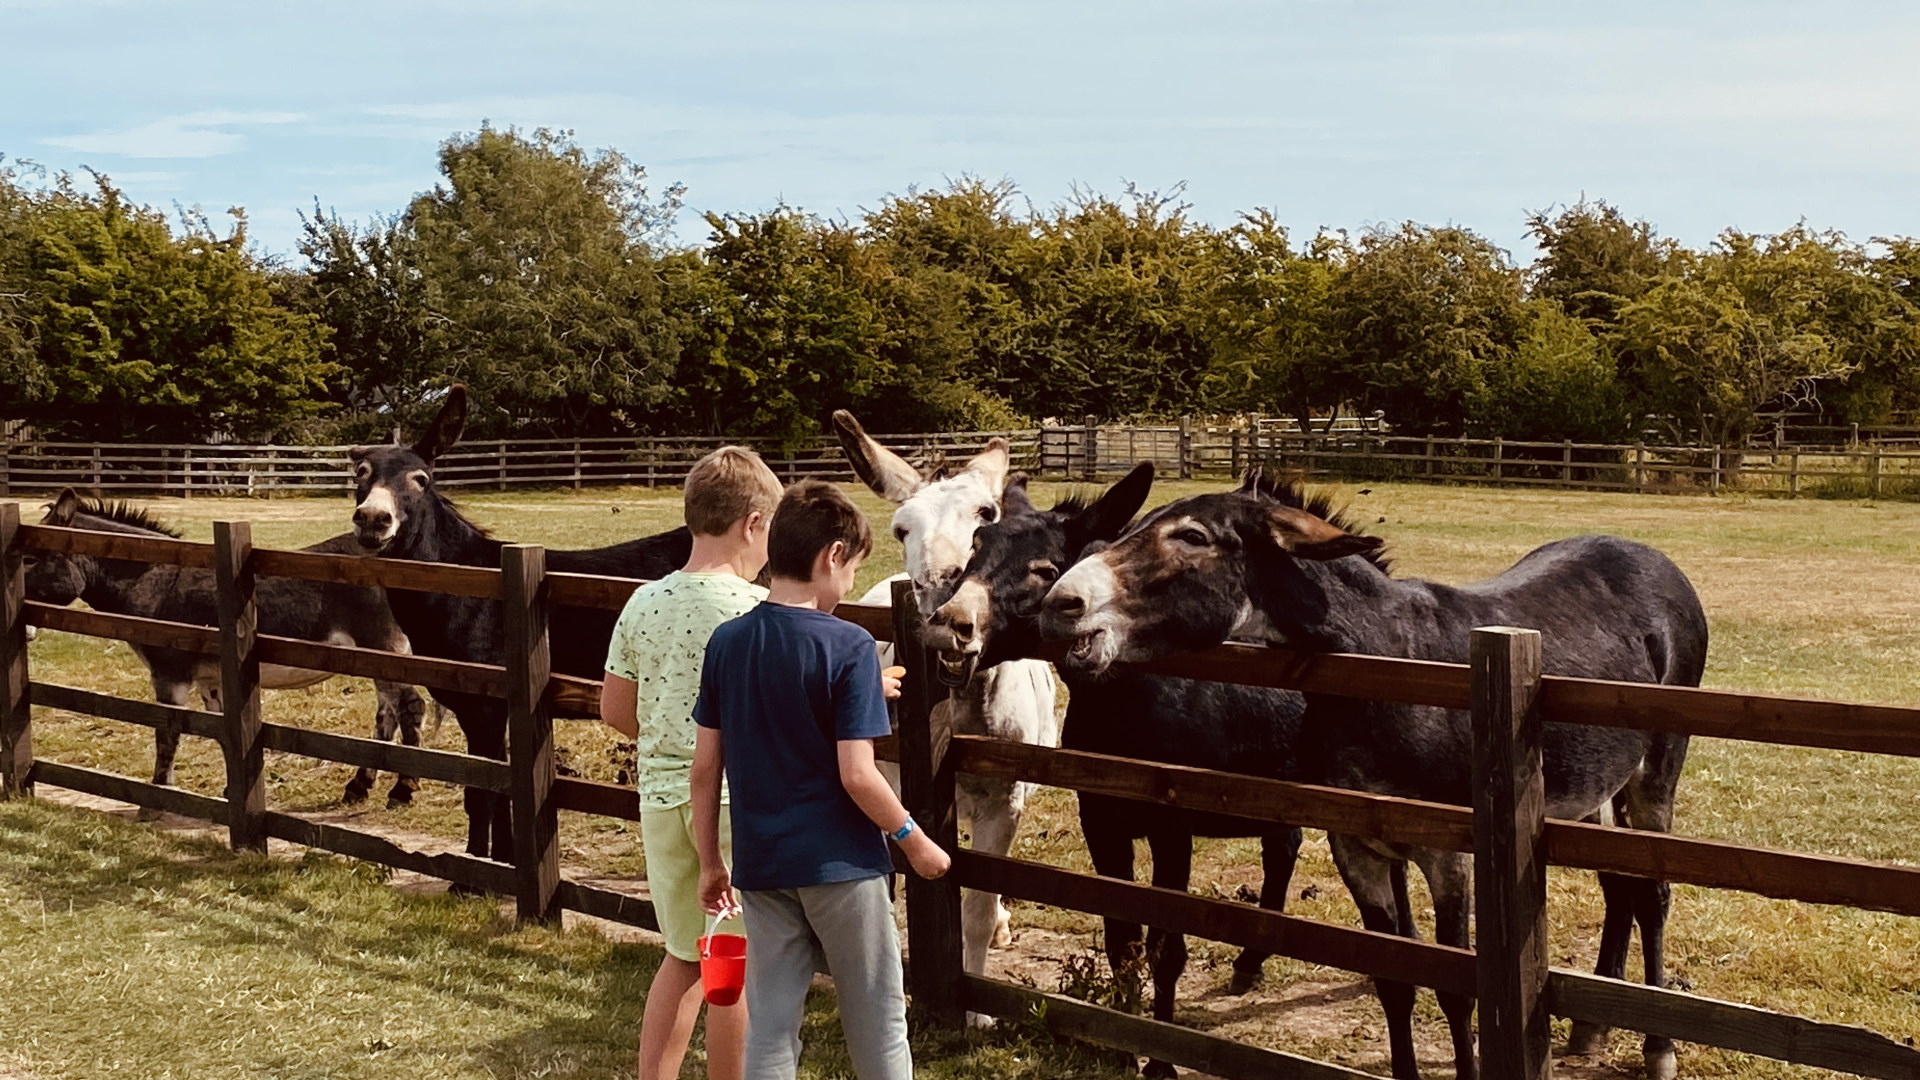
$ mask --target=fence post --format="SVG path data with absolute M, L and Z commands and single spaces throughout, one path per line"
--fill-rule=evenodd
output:
M 1424 469 L 1426 477 L 1430 480 L 1435 476 L 1435 438 L 1429 434 L 1426 438 Z
M 1716 492 L 1720 489 L 1722 480 L 1722 448 L 1716 445 L 1712 450 L 1710 477 L 1710 491 Z
M 502 439 L 498 445 L 498 467 L 497 490 L 504 491 L 508 489 L 508 456 L 506 440 Z
M 229 804 L 230 845 L 235 851 L 266 852 L 264 765 L 264 745 L 261 739 L 260 676 L 257 643 L 258 619 L 250 526 L 248 522 L 214 522 L 216 593 L 220 634 L 221 702 L 225 725 L 226 798 Z
M 1193 477 L 1192 440 L 1192 417 L 1184 414 L 1180 419 L 1177 453 L 1178 459 L 1178 477 L 1183 480 L 1189 480 Z
M 1497 482 L 1503 478 L 1503 437 L 1496 437 L 1493 441 L 1493 480 Z
M 501 562 L 506 654 L 509 748 L 517 912 L 522 921 L 553 922 L 561 916 L 556 897 L 559 879 L 557 808 L 551 796 L 555 775 L 553 722 L 542 700 L 551 672 L 548 595 L 545 585 L 545 551 L 538 545 L 509 544 L 502 547 Z
M 581 440 L 575 439 L 573 448 L 572 488 L 577 491 L 582 488 L 582 471 L 583 457 Z
M 9 463 L 13 444 L 9 443 L 0 443 L 0 498 L 10 494 Z
M 1644 459 L 1645 453 L 1644 440 L 1637 440 L 1634 449 L 1634 487 L 1636 494 L 1643 494 L 1645 489 Z
M 1243 474 L 1241 463 L 1241 438 L 1238 429 L 1230 432 L 1230 475 L 1237 482 Z
M 94 444 L 91 448 L 90 460 L 91 460 L 90 472 L 92 488 L 98 493 L 102 480 L 102 476 L 100 456 L 100 448 L 98 444 Z
M 1800 453 L 1797 449 L 1790 453 L 1790 497 L 1797 498 L 1800 490 Z
M 182 490 L 182 499 L 190 499 L 192 495 L 192 478 L 191 474 L 192 462 L 192 448 L 184 448 L 181 456 Z
M 939 710 L 940 727 L 935 725 L 936 680 L 926 647 L 922 643 L 922 621 L 910 581 L 893 585 L 892 610 L 896 659 L 907 668 L 897 709 L 901 784 L 904 806 L 932 840 L 951 853 L 958 847 L 954 772 L 946 756 L 951 730 L 945 723 L 947 710 Z M 908 919 L 909 988 L 914 1008 L 932 1026 L 958 1029 L 964 1025 L 964 1008 L 960 991 L 963 976 L 959 889 L 953 874 L 931 882 L 908 873 L 905 890 Z
M 1571 439 L 1563 440 L 1563 455 L 1562 482 L 1570 484 L 1572 481 L 1572 444 Z
M 1083 479 L 1088 482 L 1097 480 L 1098 456 L 1098 428 L 1095 415 L 1089 414 L 1085 416 L 1084 435 L 1084 462 Z
M 1473 754 L 1474 896 L 1480 1056 L 1483 1075 L 1509 1080 L 1542 1080 L 1551 1075 L 1544 830 L 1545 808 L 1540 717 L 1536 705 L 1541 676 L 1541 635 L 1535 630 L 1494 627 L 1471 631 Z
M 1870 451 L 1868 475 L 1868 494 L 1870 499 L 1876 500 L 1880 497 L 1882 488 L 1882 447 L 1876 442 Z
M 0 503 L 0 799 L 31 795 L 33 758 L 28 687 L 29 677 L 24 606 L 25 567 L 18 542 L 19 506 L 16 502 Z

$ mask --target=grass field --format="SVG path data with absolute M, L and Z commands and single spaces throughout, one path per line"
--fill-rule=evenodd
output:
M 1708 686 L 1905 705 L 1920 701 L 1920 505 L 1607 495 L 1378 484 L 1350 493 L 1356 514 L 1389 540 L 1401 573 L 1457 582 L 1492 574 L 1543 541 L 1580 532 L 1611 531 L 1666 550 L 1697 583 L 1713 627 Z M 1897 1037 L 1920 1036 L 1920 921 L 1678 887 L 1669 939 L 1669 970 L 1700 993 L 1869 1026 Z M 1920 761 L 1697 740 L 1676 819 L 1679 832 L 1761 845 L 1888 860 L 1912 860 L 1920 825 Z M 1239 998 L 1223 993 L 1232 950 L 1195 941 L 1181 1019 L 1231 1036 L 1385 1071 L 1379 1008 L 1352 975 L 1276 960 L 1264 987 Z M 597 545 L 665 528 L 677 517 L 677 493 L 636 490 L 469 496 L 467 510 L 503 537 L 564 547 Z M 343 530 L 348 510 L 345 500 L 159 501 L 155 511 L 205 540 L 216 517 L 247 518 L 261 546 L 297 546 Z M 35 721 L 41 756 L 145 776 L 151 740 L 122 725 L 40 710 Z M 995 954 L 995 970 L 1054 987 L 1062 959 L 1086 953 L 1098 920 L 1020 904 L 1015 949 Z M 35 677 L 138 697 L 147 691 L 127 647 L 49 633 L 32 647 Z M 267 718 L 332 730 L 366 732 L 373 701 L 368 683 L 339 679 L 309 690 L 267 695 Z M 1590 874 L 1555 872 L 1552 878 L 1553 962 L 1587 968 L 1598 933 L 1599 896 Z M 562 824 L 563 857 L 578 870 L 615 875 L 644 873 L 636 828 L 567 814 Z M 1085 870 L 1069 794 L 1046 791 L 1024 830 L 1015 854 Z M 270 800 L 286 809 L 336 811 L 347 769 L 277 757 L 269 759 Z M 0 1003 L 0 1032 L 38 1031 L 33 1066 L 45 1076 L 101 1074 L 69 1065 L 99 1051 L 77 1031 L 35 1022 L 40 1011 Z M 1319 839 L 1313 840 L 1296 875 L 1291 911 L 1344 923 L 1357 922 Z M 1257 854 L 1249 842 L 1204 841 L 1196 861 L 1195 890 L 1233 897 L 1257 881 Z M 362 813 L 367 825 L 461 836 L 458 792 L 429 783 L 412 809 Z M 586 777 L 611 780 L 618 748 L 597 724 L 562 725 L 568 763 Z M 138 921 L 105 920 L 75 946 L 97 961 L 137 965 L 148 946 Z M 1775 1077 L 1805 1074 L 1770 1063 L 1699 1048 L 1682 1048 L 1685 1076 Z M 127 1059 L 118 1076 L 260 1075 L 189 1067 L 160 1042 Z M 181 785 L 217 794 L 222 770 L 213 746 L 187 741 L 180 756 Z M 109 873 L 51 878 L 36 891 L 49 906 L 111 883 Z M 537 1075 L 457 1053 L 423 1076 Z M 1436 1009 L 1424 998 L 1423 1054 L 1442 1076 L 1448 1070 Z M 609 1002 L 600 1020 L 616 1049 L 632 1036 L 633 1001 Z M 45 966 L 56 936 L 3 942 L 10 968 L 20 955 Z M 470 933 L 511 953 L 540 938 L 489 924 Z M 883 540 L 860 586 L 898 570 L 898 546 Z M 13 831 L 71 836 L 82 824 L 29 817 Z M 619 951 L 570 941 L 554 948 L 593 966 Z M 203 852 L 186 861 L 207 867 L 196 888 L 216 888 L 230 868 Z M 1637 1043 L 1617 1034 L 1607 1065 L 1636 1066 Z M 359 932 L 381 934 L 381 920 L 441 917 L 378 909 Z M 1218 485 L 1168 485 L 1158 488 L 1156 501 Z M 450 722 L 429 742 L 458 749 L 460 735 Z M 586 1063 L 549 1070 L 551 1076 L 601 1076 Z M 0 907 L 23 920 L 21 897 L 6 893 Z M 36 982 L 58 996 L 60 964 Z M 61 953 L 83 987 L 79 954 Z M 618 972 L 585 971 L 579 979 L 622 979 Z M 399 1014 L 410 1008 L 398 993 L 387 1002 Z M 887 509 L 860 493 L 880 521 Z M 359 1075 L 289 1071 L 266 1075 Z M 163 1009 L 186 1009 L 191 994 Z M 1043 503 L 1055 488 L 1035 485 Z

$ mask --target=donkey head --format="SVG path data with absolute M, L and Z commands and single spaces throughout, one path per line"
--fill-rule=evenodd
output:
M 1378 560 L 1379 538 L 1354 534 L 1326 519 L 1334 514 L 1324 499 L 1308 497 L 1296 484 L 1269 484 L 1254 475 L 1238 491 L 1185 498 L 1154 511 L 1109 548 L 1080 562 L 1060 578 L 1045 600 L 1041 629 L 1047 638 L 1072 640 L 1065 665 L 1094 675 L 1119 662 L 1136 662 L 1217 644 L 1254 633 L 1274 637 L 1267 628 L 1281 621 L 1304 627 L 1327 619 L 1325 599 L 1299 565 L 1362 554 Z
M 464 428 L 467 412 L 467 392 L 464 385 L 454 383 L 435 418 L 412 446 L 394 445 L 350 449 L 349 459 L 356 485 L 352 524 L 356 541 L 369 555 L 387 551 L 411 524 L 425 519 L 434 495 L 432 465 L 436 458 L 456 445 Z
M 975 549 L 952 596 L 929 618 L 926 640 L 940 655 L 939 678 L 949 686 L 964 686 L 980 666 L 1035 656 L 1040 644 L 1038 620 L 1043 600 L 1059 576 L 1091 546 L 1117 537 L 1143 505 L 1151 487 L 1155 467 L 1147 461 L 1089 505 L 1079 498 L 1068 498 L 1047 511 L 1010 509 L 1000 521 L 982 527 L 974 534 Z
M 1000 519 L 1011 465 L 1009 443 L 996 436 L 958 472 L 949 476 L 942 470 L 924 473 L 872 439 L 849 411 L 839 410 L 832 415 L 836 432 L 858 476 L 876 493 L 897 504 L 891 531 L 904 546 L 906 569 L 923 615 L 930 616 L 957 583 L 972 549 L 975 530 Z
M 73 603 L 86 589 L 90 576 L 90 558 L 52 551 L 28 551 L 22 553 L 22 563 L 26 572 L 25 593 L 27 600 L 63 606 Z M 67 487 L 47 507 L 41 525 L 71 528 L 87 527 L 80 519 L 88 505 L 73 487 Z

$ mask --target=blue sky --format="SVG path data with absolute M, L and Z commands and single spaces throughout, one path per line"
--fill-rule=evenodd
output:
M 586 146 L 615 146 L 649 167 L 654 180 L 688 185 L 684 238 L 703 236 L 697 210 L 765 209 L 780 200 L 826 215 L 853 215 L 890 193 L 964 174 L 1013 179 L 1030 200 L 1053 204 L 1076 182 L 1117 193 L 1125 180 L 1160 189 L 1185 180 L 1197 216 L 1224 224 L 1242 208 L 1271 205 L 1296 230 L 1411 220 L 1469 225 L 1525 257 L 1524 213 L 1587 195 L 1603 197 L 1688 243 L 1703 244 L 1725 225 L 1772 232 L 1801 218 L 1857 236 L 1920 233 L 1920 4 L 1287 2 L 1084 3 L 902 2 L 495 3 L 481 0 L 303 4 L 0 0 L 0 152 L 58 168 L 97 167 L 142 201 L 249 209 L 256 238 L 272 251 L 291 252 L 299 211 L 318 202 L 353 217 L 394 210 L 435 181 L 435 145 L 478 124 L 571 127 Z

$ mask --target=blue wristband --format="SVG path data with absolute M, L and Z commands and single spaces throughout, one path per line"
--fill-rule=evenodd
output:
M 916 823 L 910 815 L 901 828 L 887 835 L 896 843 L 901 843 L 917 829 Z

